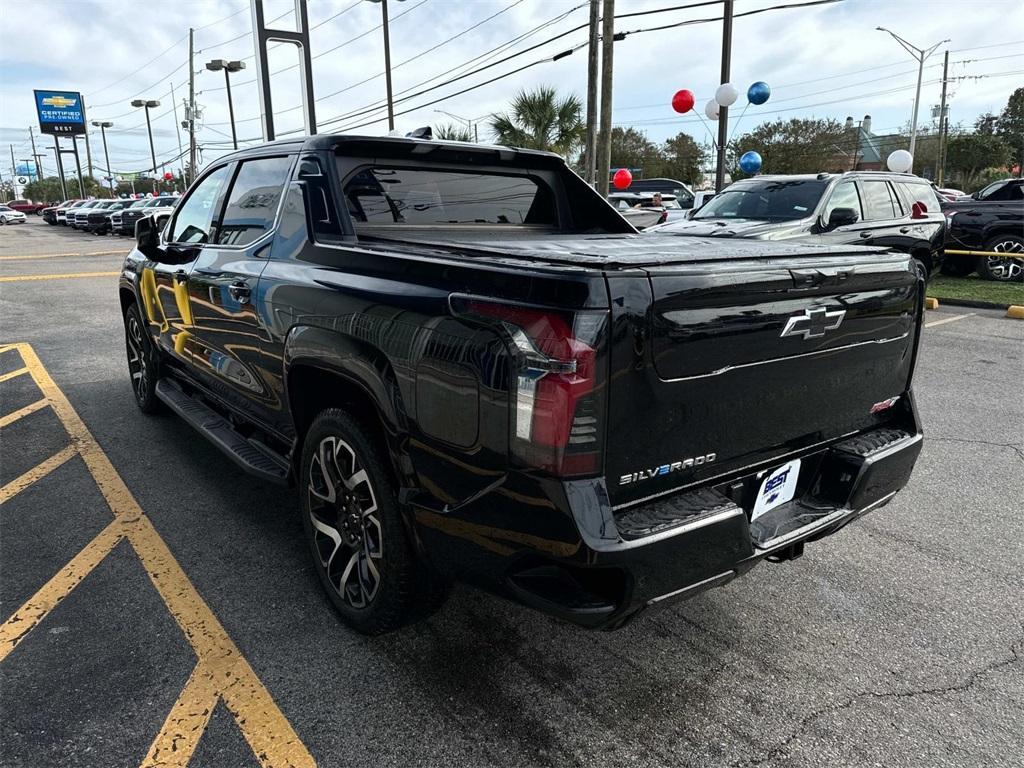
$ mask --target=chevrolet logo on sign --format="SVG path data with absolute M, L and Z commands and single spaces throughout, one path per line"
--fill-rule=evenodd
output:
M 77 101 L 76 99 L 70 99 L 63 96 L 55 95 L 53 96 L 42 98 L 42 105 L 60 108 L 67 108 L 76 105 Z

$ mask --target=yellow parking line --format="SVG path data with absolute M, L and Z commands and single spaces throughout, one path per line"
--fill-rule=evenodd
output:
M 5 622 L 0 627 L 0 663 L 6 658 L 29 632 L 53 610 L 88 574 L 92 572 L 123 538 L 122 526 L 116 521 L 111 523 L 104 529 Z
M 158 736 L 153 742 L 142 764 L 143 768 L 171 766 L 185 768 L 190 761 L 200 737 L 204 733 L 219 698 L 219 693 L 213 677 L 201 662 L 195 668 L 165 721 Z
M 77 278 L 106 277 L 119 275 L 120 271 L 104 271 L 102 272 L 94 272 L 50 274 L 8 276 L 0 277 L 0 282 L 35 281 Z
M 94 252 L 80 252 L 58 253 L 27 255 L 20 255 L 0 256 L 0 261 L 28 260 L 41 259 L 64 257 L 81 257 L 122 254 L 126 253 L 127 250 L 113 250 Z
M 20 375 L 27 373 L 29 369 L 23 367 L 16 370 L 0 375 L 0 383 L 5 382 Z M 7 351 L 0 348 L 0 352 Z
M 199 717 L 186 714 L 203 701 L 209 701 L 207 685 L 223 700 L 262 767 L 315 767 L 315 761 L 242 654 L 192 584 L 107 457 L 63 393 L 54 382 L 29 344 L 16 345 L 31 375 L 72 439 L 71 455 L 78 451 L 116 519 L 105 531 L 108 538 L 97 537 L 42 590 L 31 598 L 3 625 L 0 638 L 9 642 L 4 655 L 100 562 L 122 536 L 129 540 L 153 584 L 199 659 L 195 673 L 186 686 L 142 764 L 147 768 L 165 765 L 186 765 L 203 732 L 202 728 L 182 733 L 182 723 L 197 724 Z M 12 488 L 11 496 L 23 487 Z
M 0 488 L 0 504 L 6 503 L 8 500 L 50 473 L 72 458 L 77 452 L 73 445 L 65 448 Z
M 941 319 L 935 320 L 925 324 L 924 328 L 929 328 L 964 319 L 976 315 L 976 313 L 967 313 L 965 314 L 952 316 Z
M 21 418 L 37 411 L 47 406 L 49 401 L 42 399 L 25 406 L 20 409 L 0 418 L 0 428 L 5 427 L 15 422 Z

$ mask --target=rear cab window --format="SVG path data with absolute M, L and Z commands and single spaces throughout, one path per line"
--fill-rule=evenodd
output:
M 902 208 L 888 182 L 884 180 L 870 179 L 861 182 L 864 193 L 864 206 L 865 220 L 870 221 L 890 220 L 902 216 Z
M 558 227 L 558 217 L 554 194 L 544 182 L 527 175 L 522 175 L 392 167 L 374 167 L 358 171 L 344 186 L 344 201 L 356 230 L 374 227 L 454 226 L 525 227 Z

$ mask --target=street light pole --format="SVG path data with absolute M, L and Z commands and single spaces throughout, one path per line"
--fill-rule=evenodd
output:
M 951 41 L 947 39 L 943 40 L 926 49 L 916 47 L 887 28 L 879 26 L 875 30 L 886 32 L 896 40 L 919 63 L 919 67 L 911 121 L 911 134 L 909 152 L 913 156 L 915 152 L 919 104 L 924 62 L 938 47 Z
M 138 108 L 144 108 L 146 117 L 146 121 L 151 153 L 153 176 L 153 192 L 155 196 L 158 190 L 156 177 L 157 171 L 157 165 L 155 155 L 155 151 L 151 127 L 151 123 L 149 110 L 159 106 L 161 102 L 154 100 L 148 100 L 136 99 L 131 102 L 132 106 Z
M 210 71 L 216 71 L 223 70 L 225 75 L 226 88 L 231 128 L 233 144 L 234 149 L 238 150 L 238 144 L 232 98 L 230 84 L 230 74 L 241 70 L 245 68 L 245 63 L 242 61 L 229 61 L 222 59 L 217 59 L 206 63 L 205 68 Z
M 109 156 L 105 134 L 105 127 L 113 127 L 113 123 L 109 121 L 93 121 L 91 125 L 101 128 L 101 132 L 106 168 L 110 189 L 112 199 L 115 196 L 113 180 L 114 176 L 109 161 Z

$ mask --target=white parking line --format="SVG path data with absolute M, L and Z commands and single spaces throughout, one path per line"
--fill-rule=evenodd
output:
M 924 328 L 929 328 L 967 318 L 976 315 L 976 313 L 967 313 L 962 315 L 957 315 L 933 321 L 925 324 Z

